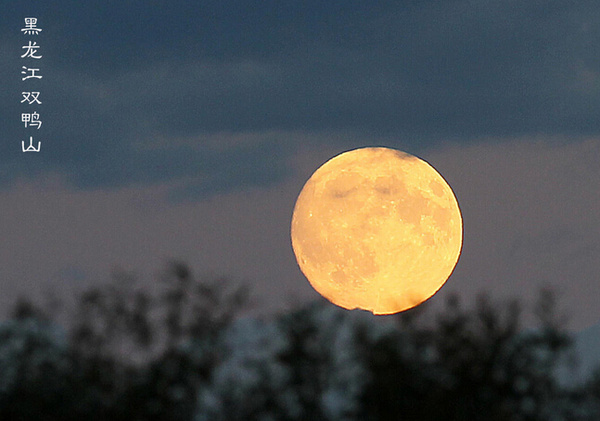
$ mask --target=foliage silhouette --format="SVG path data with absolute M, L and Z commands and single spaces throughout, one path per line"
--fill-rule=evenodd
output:
M 444 309 L 429 323 L 420 316 L 428 311 L 427 304 L 395 316 L 377 317 L 365 312 L 344 310 L 322 301 L 260 320 L 242 314 L 249 304 L 248 289 L 222 279 L 196 279 L 186 264 L 172 261 L 162 275 L 162 290 L 151 291 L 138 288 L 133 275 L 117 271 L 108 285 L 92 288 L 81 296 L 69 327 L 60 329 L 51 313 L 22 300 L 15 306 L 12 319 L 0 325 L 0 419 L 21 420 L 154 420 L 158 421 L 313 420 L 442 420 L 600 420 L 600 370 L 584 383 L 569 387 L 559 384 L 554 372 L 571 347 L 571 338 L 562 327 L 553 294 L 542 290 L 536 310 L 538 326 L 525 329 L 521 324 L 521 308 L 518 302 L 495 303 L 482 295 L 471 308 L 464 307 L 456 296 L 449 298 Z

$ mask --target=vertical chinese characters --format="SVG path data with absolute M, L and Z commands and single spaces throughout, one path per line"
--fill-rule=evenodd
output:
M 40 51 L 41 46 L 35 41 L 28 39 L 27 45 L 22 46 L 23 52 L 21 59 L 27 60 L 27 65 L 22 65 L 21 76 L 21 81 L 26 84 L 22 93 L 22 97 L 21 104 L 25 104 L 30 112 L 25 112 L 21 113 L 21 121 L 24 125 L 24 128 L 29 130 L 32 128 L 39 130 L 42 125 L 42 121 L 37 110 L 31 110 L 30 106 L 35 106 L 42 103 L 39 90 L 24 90 L 34 88 L 37 86 L 34 81 L 43 79 L 43 77 L 37 63 L 30 60 L 39 60 L 43 57 Z M 37 36 L 42 32 L 42 29 L 37 27 L 37 18 L 33 17 L 25 17 L 25 27 L 20 30 L 24 35 Z M 22 140 L 22 152 L 40 152 L 41 141 L 37 141 L 37 148 L 34 144 L 34 140 L 33 136 L 29 136 L 29 144 L 26 148 L 26 142 Z

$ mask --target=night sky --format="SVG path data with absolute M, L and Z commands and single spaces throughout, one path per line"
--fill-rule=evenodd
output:
M 270 311 L 318 297 L 296 266 L 289 238 L 289 225 L 296 196 L 311 173 L 333 155 L 361 146 L 389 146 L 414 154 L 431 163 L 453 187 L 464 217 L 464 244 L 461 260 L 449 281 L 433 299 L 441 302 L 454 291 L 469 301 L 479 292 L 532 302 L 543 285 L 554 288 L 573 328 L 596 324 L 600 318 L 600 7 L 599 1 L 351 1 L 59 1 L 4 1 L 0 7 L 0 276 L 2 292 L 0 303 L 6 308 L 20 293 L 43 297 L 50 291 L 68 299 L 86 286 L 107 281 L 114 269 L 129 270 L 151 283 L 170 258 L 184 260 L 200 275 L 222 275 L 251 284 L 259 308 Z M 25 128 L 20 113 L 38 111 L 43 126 Z M 38 43 L 42 59 L 20 58 L 29 39 Z M 38 36 L 23 34 L 24 17 L 38 17 Z M 42 79 L 21 81 L 23 66 L 39 66 Z M 22 91 L 39 91 L 42 104 L 22 105 Z M 22 153 L 21 141 L 41 140 L 40 153 Z

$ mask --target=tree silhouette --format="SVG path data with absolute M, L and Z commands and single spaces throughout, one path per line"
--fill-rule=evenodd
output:
M 23 300 L 16 305 L 12 319 L 0 324 L 0 419 L 21 420 L 154 420 L 158 421 L 281 420 L 381 421 L 392 420 L 565 420 L 592 421 L 600 418 L 600 370 L 584 383 L 568 387 L 559 384 L 554 372 L 572 343 L 557 314 L 554 296 L 548 291 L 542 291 L 535 311 L 539 323 L 534 328 L 523 328 L 519 302 L 496 303 L 482 295 L 471 307 L 463 306 L 457 296 L 450 296 L 444 309 L 428 322 L 419 316 L 429 311 L 427 304 L 395 316 L 378 317 L 366 312 L 343 310 L 323 300 L 259 320 L 239 313 L 248 305 L 248 290 L 220 278 L 196 279 L 187 265 L 174 261 L 163 271 L 161 290 L 150 291 L 138 288 L 134 276 L 119 271 L 113 274 L 111 283 L 88 290 L 80 298 L 70 326 L 61 329 L 50 313 Z

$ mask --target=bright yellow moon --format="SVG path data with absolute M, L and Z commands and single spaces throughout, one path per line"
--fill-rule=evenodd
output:
M 291 227 L 292 246 L 300 268 L 313 287 L 328 300 L 346 309 L 360 308 L 378 314 L 392 314 L 417 306 L 437 292 L 450 276 L 460 256 L 463 231 L 461 213 L 453 191 L 440 174 L 425 161 L 397 150 L 379 147 L 367 147 L 342 153 L 323 164 L 304 185 L 294 208 Z

